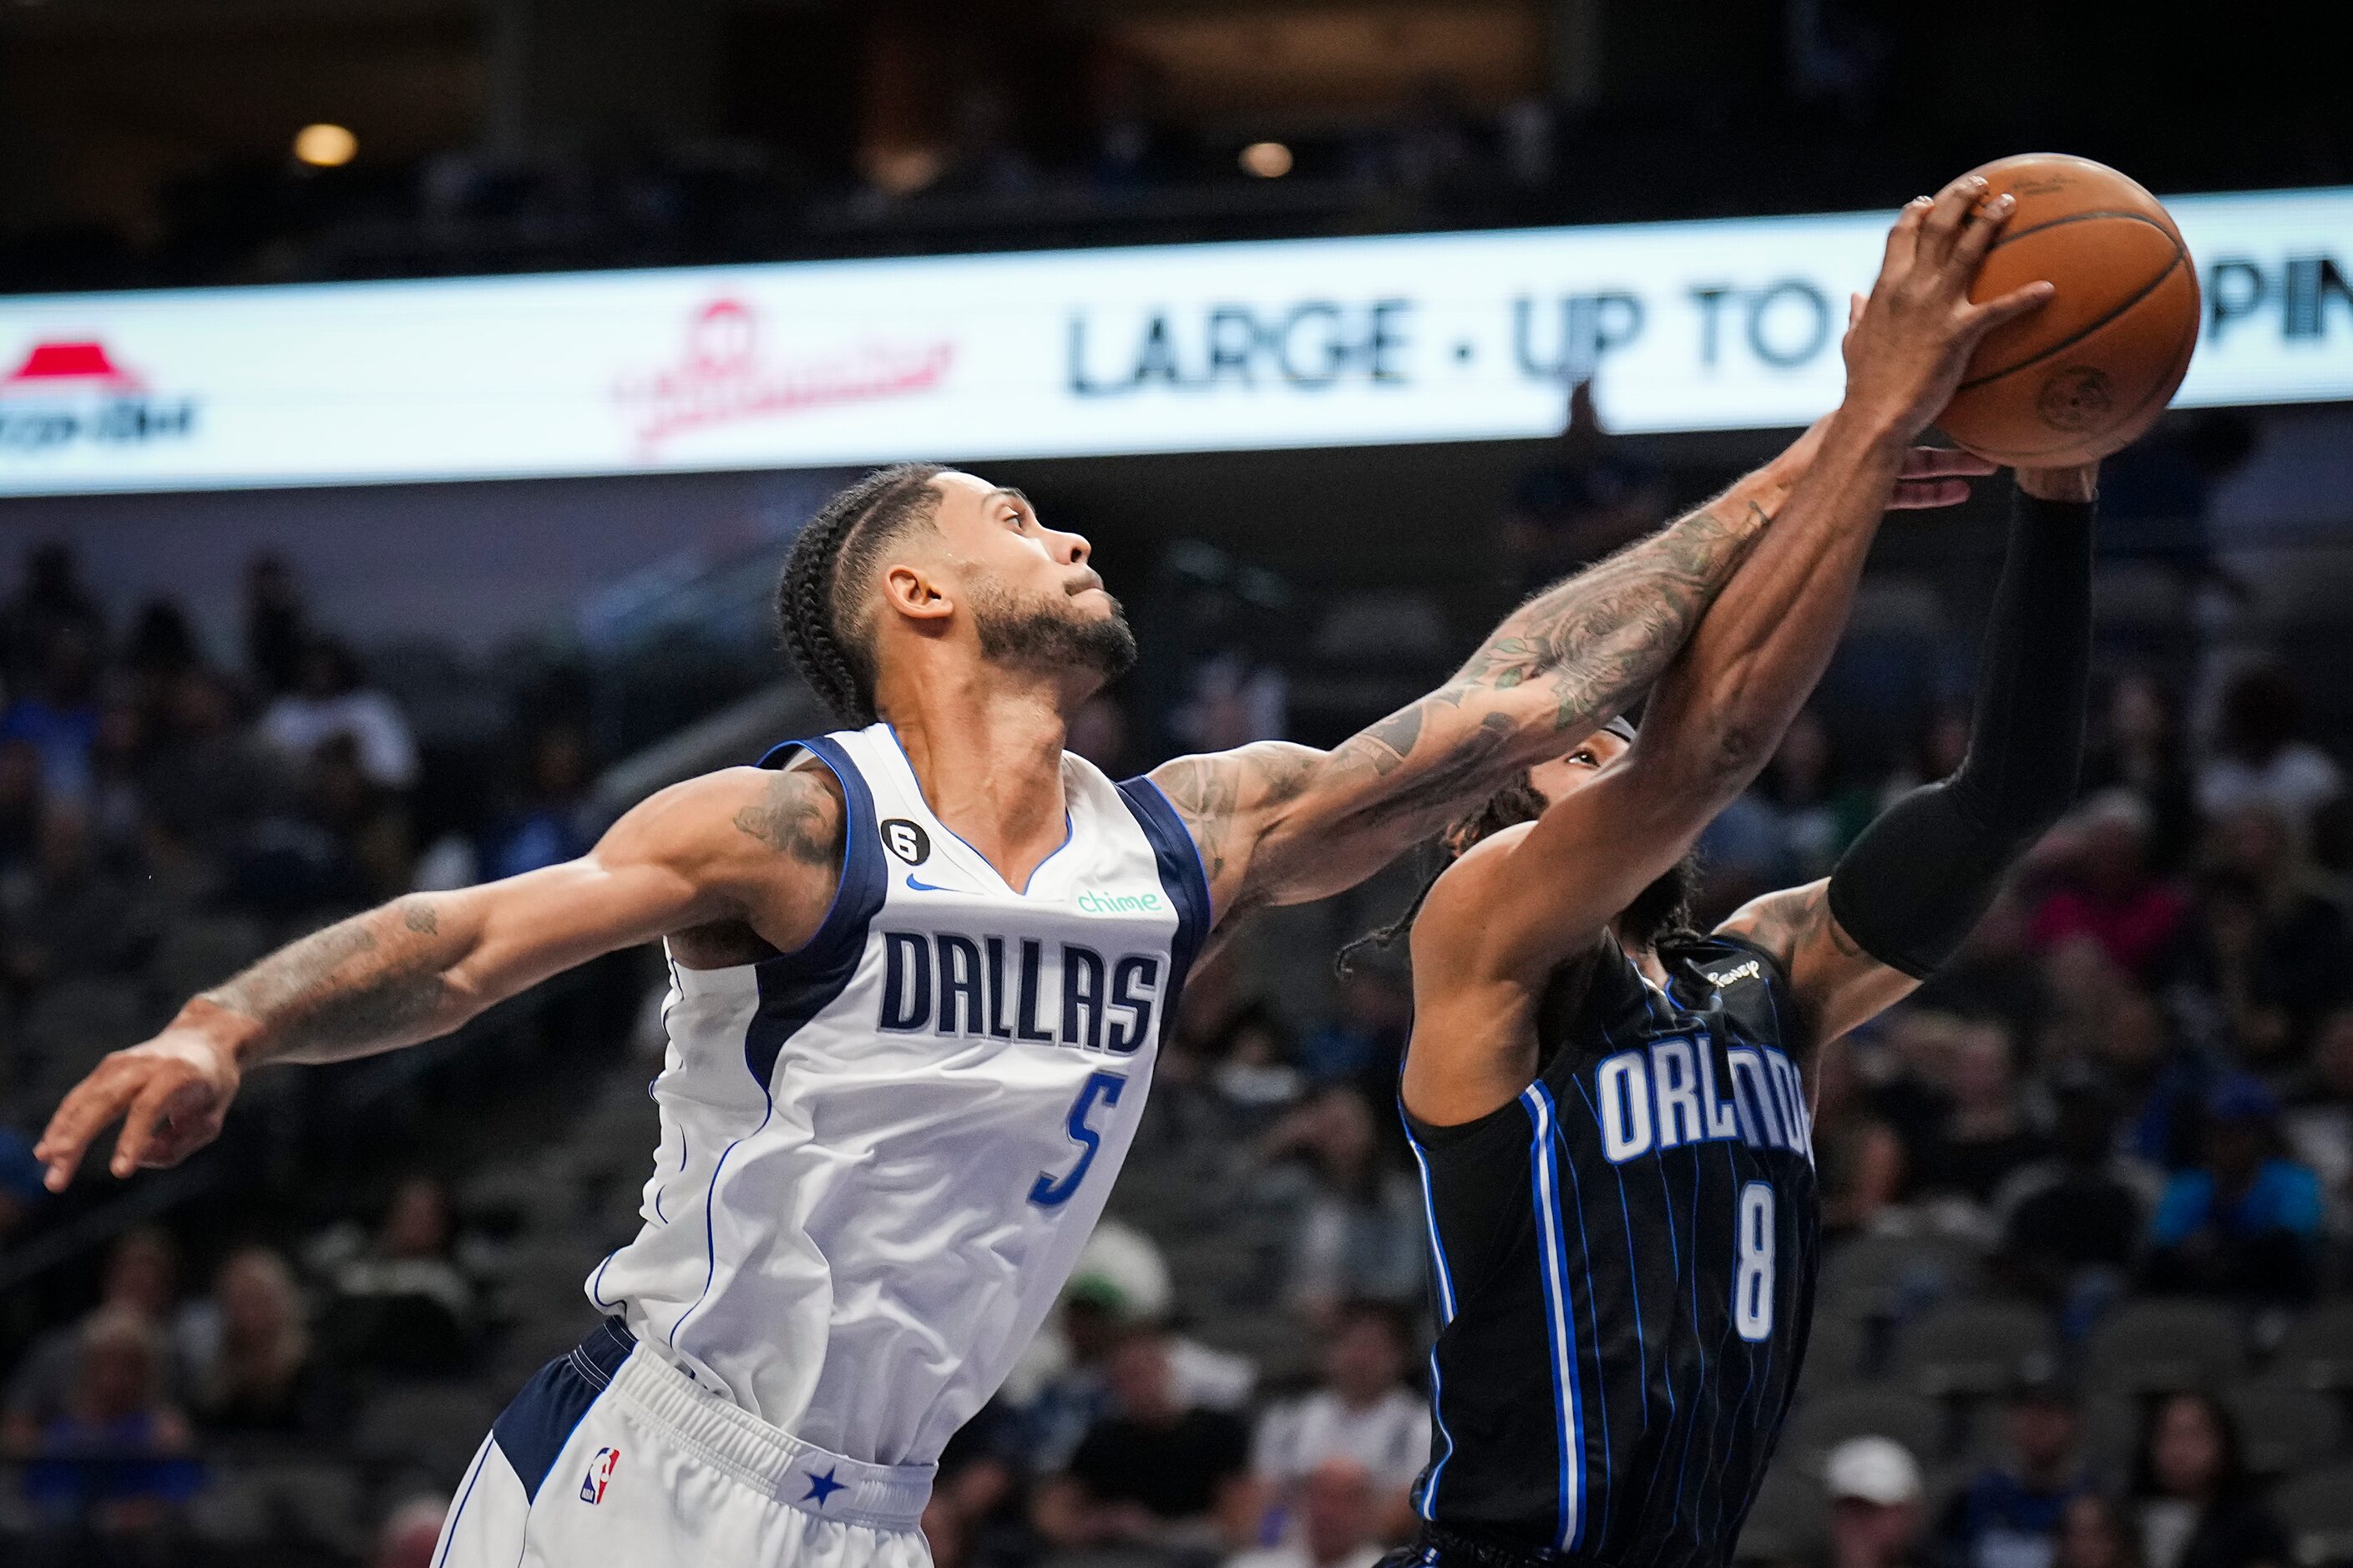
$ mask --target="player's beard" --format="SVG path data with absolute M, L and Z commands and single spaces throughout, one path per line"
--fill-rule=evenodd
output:
M 976 584 L 970 596 L 981 653 L 991 662 L 1056 670 L 1075 667 L 1094 672 L 1104 684 L 1125 673 L 1135 662 L 1138 647 L 1118 601 L 1105 594 L 1112 613 L 1103 618 L 1083 615 L 1069 595 L 1021 600 L 995 584 Z
M 1697 886 L 1699 861 L 1695 852 L 1687 852 L 1679 861 L 1648 885 L 1620 914 L 1616 923 L 1621 939 L 1640 948 L 1652 948 L 1666 934 L 1689 928 L 1693 918 L 1691 906 Z

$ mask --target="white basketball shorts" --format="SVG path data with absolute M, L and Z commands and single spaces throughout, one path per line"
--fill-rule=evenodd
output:
M 535 1375 L 498 1419 L 460 1483 L 432 1561 L 435 1568 L 930 1568 L 929 1550 L 917 1527 L 935 1467 L 863 1464 L 806 1444 L 696 1386 L 686 1375 L 637 1344 L 617 1321 L 609 1321 Z

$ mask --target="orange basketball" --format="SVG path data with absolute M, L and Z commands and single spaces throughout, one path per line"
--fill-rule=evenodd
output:
M 2200 292 L 2193 265 L 2171 216 L 2147 190 L 2121 173 L 2088 159 L 2035 153 L 2003 159 L 1978 168 L 1995 195 L 2010 191 L 2017 205 L 1976 279 L 1970 297 L 1981 302 L 2038 279 L 2051 280 L 2057 292 L 2042 309 L 1996 329 L 1977 347 L 1959 389 L 1937 422 L 1958 446 L 2007 466 L 2063 467 L 2096 460 L 2137 438 L 2162 412 L 2186 373 L 2201 323 Z

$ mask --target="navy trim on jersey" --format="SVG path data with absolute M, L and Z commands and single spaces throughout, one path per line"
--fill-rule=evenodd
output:
M 1451 1264 L 1447 1256 L 1438 1219 L 1426 1152 L 1414 1126 L 1414 1118 L 1404 1107 L 1400 1092 L 1399 1108 L 1409 1142 L 1419 1168 L 1427 1226 L 1434 1261 L 1434 1274 L 1438 1286 L 1439 1325 L 1441 1330 L 1456 1316 L 1456 1300 Z M 1435 1338 L 1429 1353 L 1432 1419 L 1442 1447 L 1430 1465 L 1413 1501 L 1422 1519 L 1433 1521 L 1437 1489 L 1446 1463 L 1455 1450 L 1452 1437 L 1446 1426 L 1443 1415 L 1443 1385 Z
M 818 929 L 804 945 L 758 963 L 759 1007 L 746 1033 L 744 1059 L 755 1080 L 766 1089 L 784 1043 L 839 995 L 854 974 L 865 950 L 871 921 L 883 908 L 889 870 L 879 837 L 871 793 L 855 763 L 834 740 L 818 736 L 771 750 L 762 766 L 789 749 L 805 750 L 832 772 L 843 794 L 843 863 L 834 897 Z
M 575 1349 L 542 1368 L 493 1424 L 491 1436 L 533 1500 L 579 1424 L 634 1347 L 634 1339 L 610 1321 L 596 1328 Z
M 1210 897 L 1198 846 L 1158 785 L 1142 776 L 1118 783 L 1116 789 L 1152 847 L 1162 887 L 1178 914 L 1178 927 L 1171 942 L 1171 982 L 1160 1017 L 1161 1039 L 1165 1040 L 1172 1026 L 1184 982 L 1206 939 L 1209 928 Z

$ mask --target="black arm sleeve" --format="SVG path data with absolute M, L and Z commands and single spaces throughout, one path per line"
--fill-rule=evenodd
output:
M 2074 794 L 2083 752 L 2090 652 L 2093 509 L 2090 504 L 2046 501 L 2017 493 L 2009 545 L 1982 660 L 1967 758 L 1953 776 L 1906 795 L 1874 821 L 1841 859 L 1828 887 L 1831 910 L 1845 931 L 1873 957 L 1915 978 L 1926 978 L 1954 952 L 1990 905 L 2009 864 L 2056 820 Z

